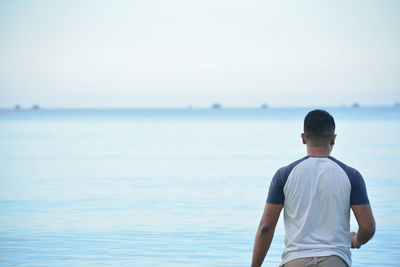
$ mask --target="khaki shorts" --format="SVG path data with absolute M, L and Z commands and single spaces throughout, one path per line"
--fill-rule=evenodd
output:
M 290 261 L 283 265 L 283 267 L 347 267 L 347 265 L 340 257 L 336 256 L 328 256 L 326 257 L 312 257 L 293 259 L 295 260 Z

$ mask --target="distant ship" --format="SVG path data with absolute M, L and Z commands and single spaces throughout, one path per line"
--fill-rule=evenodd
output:
M 22 107 L 18 104 L 16 105 L 15 105 L 14 109 L 16 110 L 20 110 L 21 108 Z
M 395 107 L 399 108 L 400 106 L 400 102 L 396 102 L 394 105 L 394 107 Z
M 263 104 L 262 103 L 261 108 L 264 109 L 268 108 L 268 105 L 267 104 Z
M 36 104 L 32 106 L 33 111 L 34 110 L 36 110 L 40 109 L 39 105 L 36 105 Z
M 351 106 L 354 108 L 359 108 L 360 106 L 360 104 L 359 103 L 355 103 Z
M 215 109 L 221 109 L 222 107 L 220 104 L 216 103 L 212 105 L 212 108 Z

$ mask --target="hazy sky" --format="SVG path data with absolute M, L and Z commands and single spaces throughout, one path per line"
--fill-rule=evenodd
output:
M 350 105 L 355 102 L 365 105 L 392 105 L 400 100 L 400 1 L 370 0 L 319 1 L 215 0 L 192 1 L 188 0 L 76 1 L 34 1 L 0 0 L 0 107 L 13 107 L 16 103 L 28 108 L 34 103 L 46 107 L 188 107 L 207 107 L 216 102 L 232 107 L 257 106 L 266 103 L 271 106 L 297 106 Z

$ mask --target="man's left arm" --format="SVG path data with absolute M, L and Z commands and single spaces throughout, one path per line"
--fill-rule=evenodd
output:
M 261 221 L 258 228 L 254 244 L 252 262 L 251 267 L 257 267 L 261 266 L 267 253 L 273 238 L 274 233 L 276 225 L 279 219 L 280 213 L 283 207 L 283 204 L 274 204 L 266 203 Z
M 368 203 L 364 205 L 352 205 L 351 207 L 357 221 L 359 228 L 358 232 L 350 232 L 351 244 L 351 248 L 359 248 L 366 243 L 372 238 L 375 233 L 375 227 L 376 229 L 375 220 L 372 211 L 371 207 Z

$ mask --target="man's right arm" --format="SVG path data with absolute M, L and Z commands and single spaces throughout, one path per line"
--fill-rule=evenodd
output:
M 261 266 L 268 251 L 274 235 L 276 225 L 279 219 L 280 214 L 284 204 L 274 204 L 266 203 L 263 215 L 257 231 L 255 240 L 254 244 L 252 262 L 251 267 L 257 267 Z
M 364 244 L 368 242 L 373 236 L 375 232 L 375 222 L 370 204 L 364 204 L 362 205 L 352 205 L 351 207 L 357 221 L 359 228 L 357 233 L 353 232 L 350 235 L 352 248 L 360 248 Z

